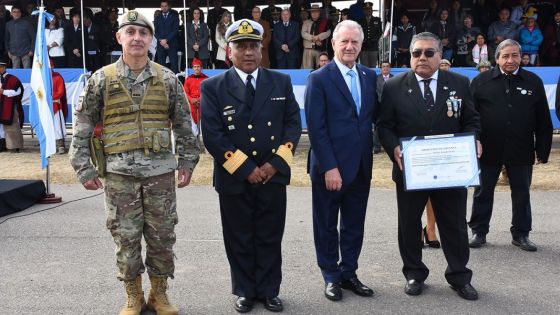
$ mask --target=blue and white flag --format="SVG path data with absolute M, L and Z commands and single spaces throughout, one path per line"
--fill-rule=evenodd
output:
M 32 67 L 30 84 L 33 91 L 31 95 L 29 117 L 31 125 L 35 132 L 39 140 L 41 155 L 41 163 L 43 169 L 48 165 L 48 158 L 56 152 L 56 144 L 54 126 L 54 121 L 52 107 L 52 78 L 45 36 L 45 17 L 51 21 L 54 16 L 44 11 L 43 6 L 37 11 L 33 12 L 34 15 L 38 15 L 38 23 L 33 62 Z

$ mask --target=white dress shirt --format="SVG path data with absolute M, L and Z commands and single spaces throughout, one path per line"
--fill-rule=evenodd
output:
M 434 105 L 436 103 L 437 91 L 437 82 L 439 73 L 438 69 L 430 78 L 432 79 L 429 85 L 430 88 L 432 92 L 434 101 Z M 426 78 L 423 78 L 417 74 L 415 74 L 417 80 L 419 85 L 422 97 L 424 97 L 424 82 L 421 81 L 425 79 Z
M 236 67 L 234 67 L 235 70 L 241 79 L 244 84 L 246 84 L 247 76 L 250 75 L 246 73 Z M 250 74 L 254 77 L 253 78 L 251 81 L 252 84 L 256 91 L 256 81 L 258 74 L 258 68 L 253 72 Z

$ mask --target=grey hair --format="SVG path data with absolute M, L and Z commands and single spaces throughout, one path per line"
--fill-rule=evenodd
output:
M 355 29 L 359 30 L 359 36 L 360 42 L 363 42 L 364 38 L 364 34 L 361 25 L 356 22 L 352 20 L 345 20 L 337 24 L 333 32 L 333 39 L 336 40 L 340 31 L 342 28 Z
M 409 48 L 409 52 L 412 52 L 414 46 L 417 41 L 424 40 L 432 40 L 436 42 L 437 44 L 437 51 L 442 52 L 443 50 L 443 46 L 441 41 L 439 37 L 434 34 L 430 32 L 422 32 L 413 36 Z
M 508 46 L 516 46 L 519 50 L 520 54 L 522 50 L 520 45 L 517 41 L 510 39 L 504 39 L 497 47 L 495 53 L 495 59 L 496 61 L 499 59 L 501 50 Z

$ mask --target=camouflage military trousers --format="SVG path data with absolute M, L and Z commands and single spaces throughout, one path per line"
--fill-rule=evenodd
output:
M 177 239 L 173 229 L 178 222 L 176 209 L 175 180 L 174 172 L 152 177 L 140 178 L 120 175 L 107 172 L 105 180 L 105 203 L 107 215 L 107 227 L 110 231 L 116 244 L 117 265 L 119 269 L 118 280 L 132 280 L 145 271 L 141 253 L 141 240 L 143 234 L 146 244 L 146 253 L 145 264 L 148 269 L 148 274 L 156 276 L 167 276 L 173 278 L 174 268 L 174 255 L 172 247 Z

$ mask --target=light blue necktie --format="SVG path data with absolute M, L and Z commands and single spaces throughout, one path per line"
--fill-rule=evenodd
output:
M 351 77 L 351 91 L 352 97 L 355 103 L 358 115 L 359 115 L 360 111 L 360 102 L 357 84 L 357 80 L 356 73 L 354 70 L 350 70 L 346 73 Z

